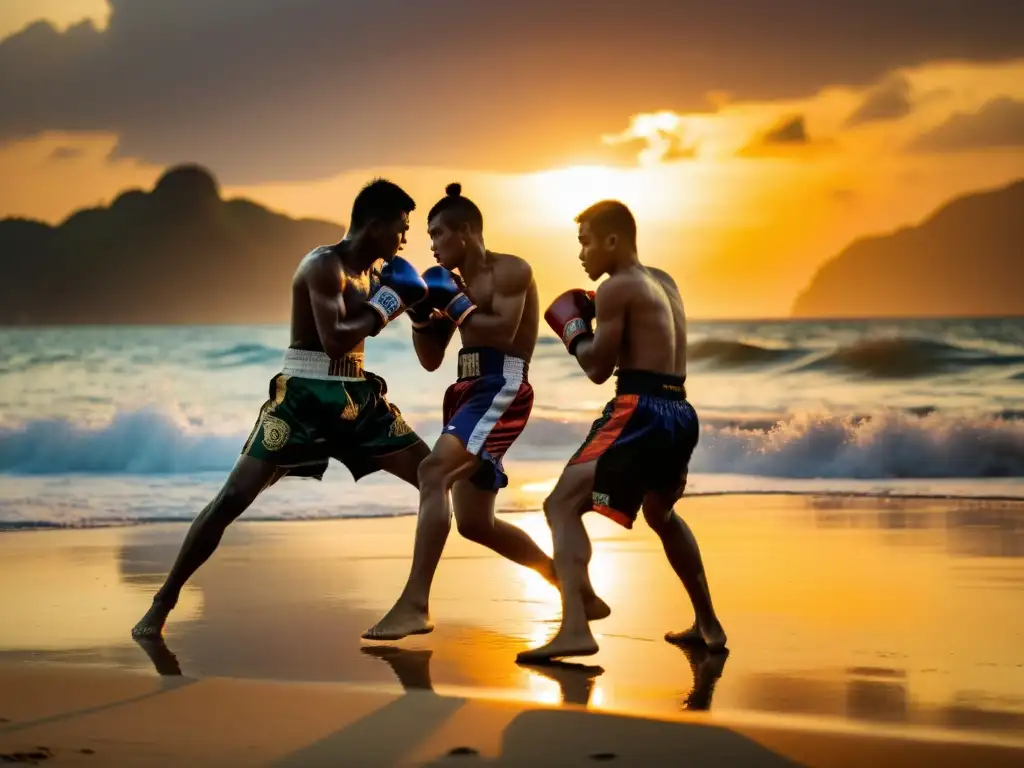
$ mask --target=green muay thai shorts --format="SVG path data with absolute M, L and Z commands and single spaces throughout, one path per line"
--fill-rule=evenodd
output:
M 287 471 L 287 475 L 322 479 L 331 457 L 346 465 L 356 481 L 380 469 L 380 458 L 408 449 L 421 440 L 403 418 L 399 409 L 386 399 L 387 387 L 385 379 L 363 370 L 363 353 L 354 353 L 335 360 L 320 352 L 288 349 L 280 372 L 270 379 L 268 397 L 241 453 L 269 463 Z

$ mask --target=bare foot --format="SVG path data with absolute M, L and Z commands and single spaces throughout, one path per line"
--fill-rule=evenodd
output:
M 161 602 L 154 601 L 150 608 L 140 621 L 134 626 L 131 632 L 133 638 L 140 639 L 160 637 L 165 623 L 169 614 L 173 607 Z
M 697 621 L 689 629 L 678 632 L 669 632 L 665 634 L 665 640 L 672 644 L 680 646 L 702 646 L 712 653 L 719 653 L 727 651 L 726 647 L 727 637 L 721 624 L 717 622 L 706 627 L 701 626 Z
M 362 639 L 371 640 L 398 640 L 411 635 L 429 634 L 434 628 L 427 611 L 409 606 L 399 602 L 385 616 L 381 621 L 362 634 Z
M 559 658 L 595 655 L 599 651 L 598 644 L 587 626 L 578 632 L 571 633 L 561 629 L 549 643 L 541 647 L 520 652 L 517 656 L 517 663 L 543 663 L 552 661 Z

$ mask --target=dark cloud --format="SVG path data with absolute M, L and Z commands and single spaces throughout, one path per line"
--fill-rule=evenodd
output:
M 984 104 L 977 112 L 971 113 L 956 112 L 943 123 L 917 137 L 907 148 L 914 152 L 935 153 L 1018 147 L 1024 147 L 1024 102 L 1001 96 Z
M 661 157 L 662 162 L 673 162 L 692 159 L 696 157 L 697 151 L 696 147 L 685 144 L 682 136 L 662 130 L 658 130 L 658 136 L 662 144 L 665 148 Z
M 61 33 L 46 24 L 34 25 L 0 43 L 0 140 L 24 137 L 46 130 L 109 130 L 119 134 L 118 153 L 161 165 L 193 160 L 213 167 L 227 184 L 322 177 L 347 169 L 407 163 L 503 170 L 534 168 L 601 152 L 600 135 L 619 132 L 638 111 L 706 109 L 703 93 L 723 90 L 736 99 L 796 98 L 832 84 L 866 85 L 894 69 L 936 59 L 998 60 L 1024 56 L 1024 4 L 997 0 L 776 0 L 633 0 L 494 1 L 466 0 L 340 2 L 325 0 L 112 0 L 108 28 L 102 32 L 85 23 Z
M 62 146 L 54 149 L 49 155 L 49 159 L 56 161 L 76 159 L 84 155 L 84 151 L 81 147 L 66 146 Z
M 844 126 L 848 128 L 868 123 L 895 120 L 909 115 L 913 110 L 911 84 L 905 76 L 897 74 L 888 78 L 869 92 L 862 103 L 845 121 Z
M 834 150 L 834 142 L 830 139 L 812 138 L 807 129 L 805 115 L 796 114 L 782 117 L 771 127 L 755 135 L 737 154 L 742 157 L 758 158 L 763 157 L 794 156 L 810 157 L 821 150 Z
M 760 140 L 761 144 L 767 145 L 778 144 L 805 144 L 809 141 L 804 118 L 801 114 L 782 119 L 776 126 L 766 132 Z
M 799 149 L 808 144 L 809 140 L 803 115 L 794 115 L 781 118 L 771 127 L 755 135 L 737 154 L 742 157 L 765 157 L 790 152 L 794 149 Z

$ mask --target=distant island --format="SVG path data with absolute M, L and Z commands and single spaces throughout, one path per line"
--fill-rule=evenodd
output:
M 187 165 L 169 169 L 150 192 L 131 190 L 120 195 L 110 206 L 77 211 L 57 227 L 25 219 L 0 220 L 0 262 L 4 277 L 0 284 L 0 325 L 92 324 L 200 324 L 284 322 L 289 317 L 291 277 L 304 254 L 317 245 L 335 242 L 345 235 L 345 226 L 327 221 L 290 219 L 244 199 L 223 200 L 214 177 L 202 167 Z
M 998 189 L 965 195 L 945 204 L 918 226 L 903 228 L 891 234 L 859 239 L 818 269 L 807 288 L 797 297 L 791 313 L 796 317 L 971 316 L 1024 315 L 1024 179 Z

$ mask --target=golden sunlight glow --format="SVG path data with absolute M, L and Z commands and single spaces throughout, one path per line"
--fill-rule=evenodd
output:
M 617 524 L 595 514 L 588 514 L 583 519 L 592 543 L 592 555 L 588 570 L 592 585 L 597 593 L 610 602 L 619 601 L 620 597 L 617 593 L 621 590 L 623 581 L 615 578 L 615 554 L 609 551 L 606 534 L 616 535 L 620 532 Z M 537 573 L 528 569 L 518 569 L 516 573 L 522 590 L 522 598 L 537 608 L 532 614 L 538 619 L 560 615 L 561 607 L 559 593 Z M 516 516 L 511 522 L 522 529 L 548 554 L 552 554 L 551 535 L 550 530 L 542 513 L 531 513 Z M 544 642 L 554 630 L 546 625 L 539 628 Z
M 151 606 L 152 588 L 125 579 L 109 547 L 72 547 L 63 543 L 74 539 L 69 534 L 59 546 L 38 546 L 35 539 L 10 537 L 0 552 L 0 584 L 18 586 L 6 591 L 0 619 L 0 650 L 39 650 L 54 651 L 99 646 L 122 641 L 126 630 Z M 204 599 L 202 589 L 189 583 L 182 591 L 174 617 L 176 623 L 192 621 L 203 615 Z M 92 538 L 110 541 L 122 538 L 122 531 L 101 533 Z
M 562 703 L 562 694 L 561 689 L 557 682 L 532 670 L 528 670 L 527 682 L 530 699 L 538 704 L 555 705 Z M 546 635 L 539 638 L 533 638 L 535 645 L 541 645 L 548 640 Z
M 677 211 L 695 198 L 695 185 L 686 183 L 689 176 L 676 177 L 670 186 L 660 174 L 644 169 L 623 169 L 600 166 L 574 166 L 566 168 L 532 174 L 529 178 L 533 188 L 533 196 L 543 217 L 556 226 L 571 227 L 575 216 L 590 205 L 603 199 L 617 199 L 629 206 L 638 219 L 662 218 L 668 211 Z
M 540 482 L 526 484 L 520 487 L 522 492 L 530 494 L 547 494 L 554 490 L 557 483 L 557 478 L 552 478 L 552 479 Z
M 46 20 L 58 29 L 62 30 L 89 18 L 98 29 L 106 28 L 111 11 L 108 0 L 5 0 L 0 6 L 0 36 L 5 36 L 20 30 L 28 25 L 41 20 Z

